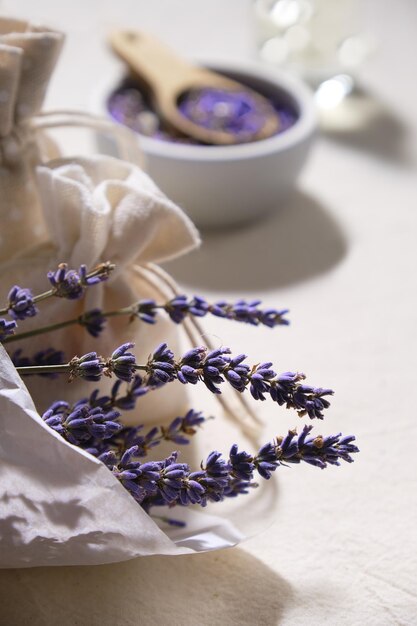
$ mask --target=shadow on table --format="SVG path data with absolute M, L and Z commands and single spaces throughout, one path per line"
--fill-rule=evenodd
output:
M 399 117 L 374 94 L 360 86 L 339 105 L 328 111 L 323 111 L 321 115 L 321 129 L 327 137 L 333 141 L 347 145 L 357 150 L 371 154 L 383 160 L 406 167 L 411 165 L 412 161 L 407 144 L 407 127 Z
M 272 215 L 245 226 L 203 233 L 203 244 L 200 249 L 168 264 L 167 269 L 180 284 L 198 289 L 207 289 L 215 291 L 231 291 L 244 292 L 274 289 L 310 279 L 329 270 L 343 259 L 347 251 L 347 243 L 346 238 L 335 218 L 315 199 L 297 190 L 289 199 L 286 206 Z
M 291 600 L 293 593 L 289 584 L 257 559 L 238 547 L 227 551 L 189 556 L 142 558 L 119 564 L 91 567 L 40 568 L 28 570 L 0 570 L 0 592 L 4 623 L 20 626 L 28 623 L 45 626 L 84 624 L 91 626 L 104 626 L 118 624 L 163 626 L 167 624 L 186 626 L 225 624 L 276 626 L 279 622 L 285 605 Z

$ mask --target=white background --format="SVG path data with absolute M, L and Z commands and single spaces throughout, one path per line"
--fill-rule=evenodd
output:
M 360 78 L 374 113 L 360 131 L 322 133 L 288 206 L 276 215 L 249 228 L 208 235 L 202 250 L 168 268 L 185 289 L 212 297 L 260 296 L 267 304 L 291 308 L 291 326 L 273 331 L 209 322 L 205 326 L 236 350 L 247 352 L 252 360 L 272 358 L 279 370 L 301 369 L 313 384 L 330 386 L 337 391 L 325 422 L 319 425 L 321 432 L 356 433 L 361 452 L 354 464 L 321 472 L 308 466 L 277 471 L 278 490 L 272 526 L 240 547 L 225 552 L 174 558 L 151 557 L 111 566 L 10 571 L 0 572 L 0 624 L 159 625 L 297 625 L 417 624 L 416 384 L 417 154 L 417 90 L 415 81 L 417 50 L 417 4 L 412 0 L 368 0 L 363 8 L 364 26 L 374 34 L 380 47 L 362 69 Z M 255 54 L 249 0 L 151 0 L 74 0 L 70 2 L 7 0 L 0 7 L 9 14 L 33 19 L 67 31 L 68 39 L 48 95 L 47 107 L 88 108 L 95 85 L 114 62 L 103 41 L 109 28 L 126 25 L 153 31 L 182 53 L 198 57 L 245 58 Z M 264 405 L 260 409 L 274 435 L 296 424 L 297 417 Z

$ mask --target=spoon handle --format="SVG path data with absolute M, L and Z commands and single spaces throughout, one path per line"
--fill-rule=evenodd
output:
M 126 62 L 130 69 L 150 90 L 159 101 L 171 98 L 173 93 L 178 94 L 182 86 L 187 87 L 193 69 L 191 65 L 179 58 L 152 36 L 141 32 L 129 31 L 118 31 L 111 34 L 109 40 L 113 50 L 122 60 Z

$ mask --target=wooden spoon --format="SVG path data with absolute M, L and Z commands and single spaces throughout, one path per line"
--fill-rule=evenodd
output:
M 129 67 L 131 72 L 140 83 L 144 84 L 150 92 L 156 112 L 165 123 L 182 134 L 204 143 L 218 145 L 229 145 L 243 141 L 233 133 L 222 130 L 213 130 L 197 124 L 180 113 L 178 103 L 180 97 L 195 88 L 214 88 L 230 92 L 243 91 L 250 93 L 265 120 L 263 126 L 248 141 L 264 139 L 277 133 L 279 126 L 279 118 L 274 108 L 268 99 L 241 83 L 225 77 L 213 71 L 193 65 L 178 57 L 173 52 L 151 36 L 138 31 L 117 31 L 110 36 L 109 40 L 113 50 Z

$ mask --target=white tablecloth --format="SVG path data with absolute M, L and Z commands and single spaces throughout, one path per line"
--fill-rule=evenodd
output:
M 417 223 L 417 92 L 415 76 L 417 49 L 417 4 L 412 0 L 369 0 L 363 9 L 368 27 L 375 35 L 380 47 L 361 72 L 361 82 L 369 95 L 373 113 L 361 131 L 323 133 L 295 191 L 284 211 L 249 228 L 207 236 L 203 249 L 169 268 L 186 290 L 209 296 L 259 296 L 268 304 L 291 308 L 291 326 L 273 331 L 211 321 L 205 326 L 236 350 L 244 350 L 254 360 L 272 357 L 278 368 L 306 370 L 310 381 L 337 390 L 322 432 L 356 433 L 361 452 L 354 464 L 321 472 L 310 466 L 277 471 L 278 492 L 272 526 L 237 549 L 188 557 L 150 557 L 115 565 L 78 568 L 50 568 L 0 572 L 0 625 L 69 625 L 235 625 L 406 625 L 417 624 L 417 581 L 416 410 L 414 403 L 417 369 L 416 317 Z M 97 77 L 113 62 L 101 39 L 110 27 L 128 24 L 153 31 L 184 53 L 195 56 L 241 58 L 253 54 L 249 1 L 191 0 L 74 0 L 64 3 L 47 0 L 4 0 L 1 8 L 8 13 L 49 23 L 69 33 L 65 50 L 52 84 L 48 105 L 69 108 L 87 107 Z M 262 405 L 262 412 L 273 435 L 296 424 L 296 417 Z

